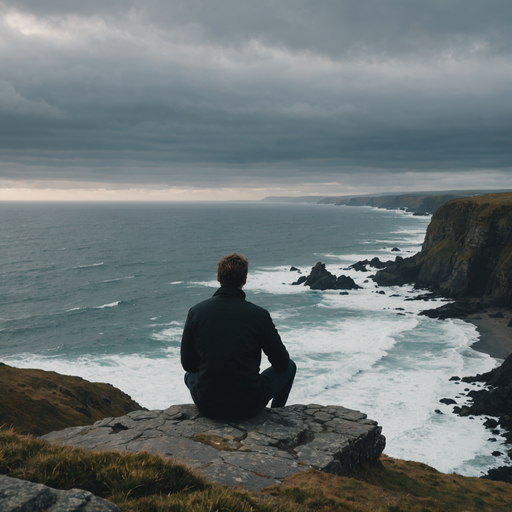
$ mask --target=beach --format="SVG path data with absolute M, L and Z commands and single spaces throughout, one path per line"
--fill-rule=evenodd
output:
M 480 336 L 479 340 L 472 345 L 472 348 L 480 352 L 485 353 L 494 358 L 504 360 L 512 353 L 512 327 L 507 327 L 510 320 L 510 311 L 494 307 L 488 308 L 482 313 L 463 319 L 476 326 Z M 503 313 L 504 318 L 499 318 L 489 317 L 499 312 Z

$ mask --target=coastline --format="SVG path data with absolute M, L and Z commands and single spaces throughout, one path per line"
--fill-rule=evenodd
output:
M 490 308 L 480 314 L 461 319 L 469 322 L 476 326 L 480 336 L 479 340 L 472 344 L 471 348 L 480 352 L 485 353 L 496 359 L 503 360 L 507 358 L 512 352 L 512 327 L 507 327 L 510 320 L 510 311 L 498 308 Z M 493 314 L 501 312 L 505 318 L 494 318 L 488 316 Z

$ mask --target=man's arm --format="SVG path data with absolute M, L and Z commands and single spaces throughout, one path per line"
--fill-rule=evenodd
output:
M 265 311 L 263 334 L 262 349 L 267 356 L 272 366 L 277 370 L 283 370 L 287 368 L 289 359 L 289 355 L 271 318 L 269 313 Z
M 193 323 L 191 319 L 191 312 L 189 311 L 182 336 L 181 347 L 181 363 L 184 370 L 188 372 L 198 372 L 199 356 L 195 350 L 194 330 Z

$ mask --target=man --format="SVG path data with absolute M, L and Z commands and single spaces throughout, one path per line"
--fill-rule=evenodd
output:
M 290 358 L 273 323 L 268 311 L 245 300 L 245 293 L 241 290 L 247 281 L 248 259 L 236 253 L 222 257 L 217 266 L 217 278 L 221 286 L 210 299 L 201 302 L 190 309 L 184 329 L 181 346 L 181 361 L 185 372 L 185 382 L 197 407 L 207 417 L 222 420 L 237 420 L 249 418 L 259 413 L 272 398 L 272 407 L 283 407 L 286 403 L 296 371 L 296 365 Z M 260 374 L 261 350 L 267 355 L 272 366 Z

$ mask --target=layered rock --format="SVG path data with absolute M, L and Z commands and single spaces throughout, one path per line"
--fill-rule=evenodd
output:
M 450 201 L 436 211 L 428 228 L 421 252 L 410 258 L 397 258 L 395 262 L 376 274 L 375 280 L 380 286 L 397 285 L 414 282 L 417 288 L 428 288 L 444 296 L 455 298 L 481 298 L 485 305 L 512 307 L 512 193 L 505 194 L 492 194 Z
M 91 424 L 103 418 L 123 415 L 143 408 L 123 392 L 109 384 L 89 382 L 79 377 L 67 376 L 52 372 L 34 369 L 19 369 L 0 363 L 0 425 L 15 426 L 17 433 L 40 435 L 59 429 L 78 425 Z
M 176 405 L 162 411 L 136 411 L 122 417 L 104 419 L 91 426 L 75 427 L 48 434 L 41 438 L 50 442 L 95 450 L 145 451 L 173 458 L 198 471 L 208 480 L 231 485 L 241 485 L 250 490 L 257 490 L 279 482 L 292 475 L 312 467 L 325 472 L 346 476 L 353 474 L 361 464 L 376 460 L 384 449 L 385 439 L 375 421 L 368 419 L 365 414 L 338 406 L 296 405 L 274 409 L 266 409 L 251 420 L 223 422 L 211 420 L 201 415 L 194 405 Z

